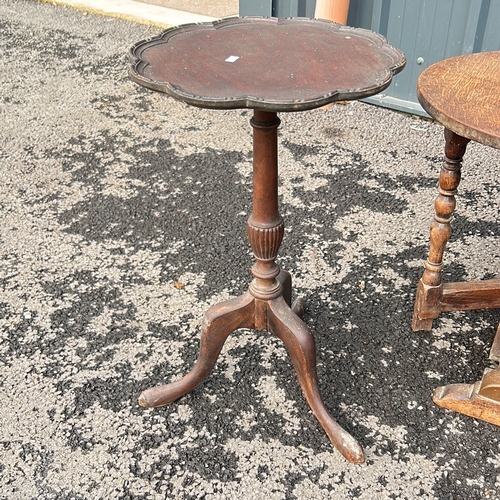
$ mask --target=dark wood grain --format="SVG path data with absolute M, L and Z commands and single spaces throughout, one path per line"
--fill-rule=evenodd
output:
M 485 309 L 500 308 L 500 279 L 464 282 L 446 283 L 443 286 L 442 303 L 441 311 L 446 312 Z
M 277 130 L 280 122 L 275 112 L 255 110 L 251 123 L 254 133 L 253 182 L 253 209 L 247 223 L 247 234 L 256 262 L 252 268 L 253 279 L 247 292 L 240 297 L 212 306 L 206 314 L 203 323 L 199 356 L 191 371 L 178 381 L 144 390 L 139 397 L 140 406 L 155 407 L 169 404 L 195 388 L 206 379 L 214 367 L 226 339 L 235 329 L 248 328 L 266 331 L 279 337 L 287 348 L 306 400 L 334 446 L 352 463 L 361 463 L 365 460 L 363 450 L 354 438 L 337 424 L 326 409 L 319 391 L 316 367 L 316 355 L 313 334 L 300 318 L 304 311 L 303 303 L 299 301 L 291 306 L 291 278 L 289 273 L 280 269 L 276 261 L 284 230 L 284 223 L 278 209 L 278 177 Z
M 177 27 L 168 30 L 158 37 L 136 44 L 131 50 L 130 77 L 138 83 L 155 90 L 164 92 L 191 105 L 213 108 L 252 108 L 276 111 L 296 111 L 314 108 L 338 100 L 351 100 L 370 96 L 383 90 L 389 85 L 394 74 L 402 70 L 405 64 L 405 57 L 400 51 L 390 46 L 382 36 L 367 30 L 346 27 L 324 20 L 260 18 L 231 18 L 222 21 Z M 233 62 L 226 62 L 231 55 L 239 58 Z

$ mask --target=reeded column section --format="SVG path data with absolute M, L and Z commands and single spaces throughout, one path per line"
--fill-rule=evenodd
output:
M 249 220 L 247 227 L 247 235 L 255 257 L 259 261 L 274 261 L 276 257 L 284 235 L 284 224 L 282 220 L 279 225 L 269 228 L 264 228 L 253 225 Z
M 275 112 L 270 112 L 255 110 L 251 123 L 253 130 L 253 204 L 252 211 L 247 224 L 247 233 L 256 261 L 252 268 L 252 272 L 255 278 L 250 285 L 250 291 L 255 298 L 267 300 L 281 295 L 281 285 L 276 279 L 280 271 L 279 267 L 275 262 L 276 257 L 284 235 L 284 224 L 278 209 L 278 170 L 277 131 L 280 121 Z

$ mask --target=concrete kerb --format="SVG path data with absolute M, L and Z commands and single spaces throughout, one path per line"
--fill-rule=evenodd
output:
M 165 28 L 182 24 L 209 22 L 216 19 L 212 17 L 148 4 L 142 3 L 131 0 L 40 0 L 46 3 L 74 8 L 86 12 L 115 17 L 129 21 L 145 24 L 153 25 L 161 28 Z

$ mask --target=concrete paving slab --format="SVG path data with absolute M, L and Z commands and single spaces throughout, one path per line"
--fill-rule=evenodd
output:
M 136 0 L 142 2 L 157 5 L 177 10 L 195 13 L 218 18 L 233 16 L 238 15 L 239 5 L 239 0 L 173 0 Z
M 126 20 L 150 24 L 161 27 L 168 27 L 183 24 L 206 22 L 212 21 L 220 17 L 207 15 L 170 8 L 163 5 L 157 5 L 130 0 L 46 0 L 55 5 L 69 6 L 80 10 L 120 18 Z

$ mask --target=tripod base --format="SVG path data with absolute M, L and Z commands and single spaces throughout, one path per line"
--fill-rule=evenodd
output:
M 323 403 L 319 390 L 317 377 L 315 343 L 312 333 L 299 316 L 304 312 L 303 302 L 297 300 L 292 309 L 290 305 L 291 279 L 288 273 L 281 271 L 278 280 L 283 291 L 282 295 L 270 300 L 257 299 L 249 291 L 237 298 L 226 301 L 211 307 L 205 315 L 202 328 L 199 356 L 192 370 L 183 378 L 173 383 L 152 388 L 145 391 L 139 396 L 139 405 L 146 407 L 158 407 L 171 403 L 192 390 L 205 380 L 214 367 L 225 341 L 231 332 L 240 328 L 247 328 L 267 331 L 281 339 L 289 354 L 304 395 L 313 413 L 327 434 L 332 443 L 348 461 L 355 463 L 364 463 L 363 450 L 354 438 L 341 427 L 337 423 L 329 414 Z

